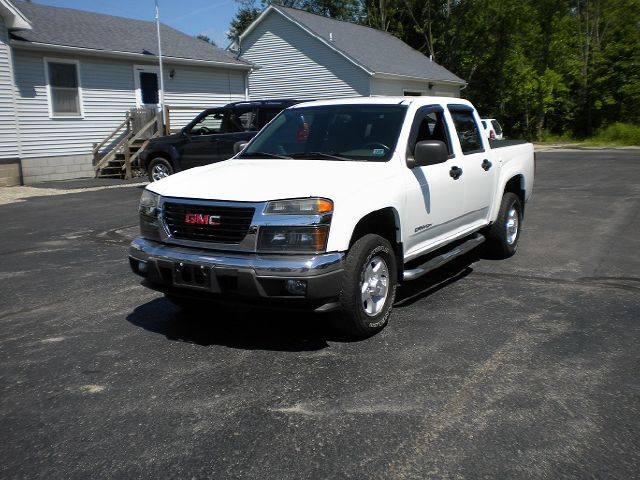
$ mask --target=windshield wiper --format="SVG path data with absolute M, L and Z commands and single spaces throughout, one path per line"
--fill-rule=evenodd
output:
M 296 153 L 291 154 L 291 158 L 317 159 L 330 159 L 342 161 L 349 161 L 353 159 L 345 157 L 339 155 L 338 152 L 328 152 L 330 153 L 322 152 L 302 152 Z
M 292 157 L 280 155 L 272 153 L 266 152 L 253 152 L 249 153 L 245 153 L 241 154 L 238 158 L 269 158 L 284 159 L 288 159 L 292 158 Z

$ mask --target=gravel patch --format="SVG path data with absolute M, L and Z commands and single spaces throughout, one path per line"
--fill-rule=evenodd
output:
M 58 189 L 60 188 L 46 188 L 25 186 L 5 187 L 0 188 L 0 205 L 4 205 L 14 203 L 21 202 L 33 197 L 61 195 L 110 189 L 121 188 L 130 188 L 148 184 L 148 182 L 136 183 L 102 186 L 82 188 Z

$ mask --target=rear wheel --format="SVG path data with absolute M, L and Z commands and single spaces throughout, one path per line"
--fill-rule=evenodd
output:
M 397 283 L 396 279 L 397 271 L 395 255 L 389 242 L 382 237 L 372 234 L 368 234 L 356 241 L 347 255 L 340 297 L 341 312 L 336 319 L 338 328 L 348 334 L 360 338 L 366 338 L 382 330 L 385 326 L 390 315 L 395 297 Z
M 520 236 L 522 219 L 522 204 L 520 198 L 512 192 L 507 192 L 503 195 L 497 219 L 486 231 L 486 238 L 485 249 L 486 253 L 495 258 L 508 258 L 515 254 Z
M 148 171 L 148 175 L 151 182 L 160 180 L 173 174 L 174 170 L 170 162 L 164 158 L 158 157 L 151 160 L 149 164 Z

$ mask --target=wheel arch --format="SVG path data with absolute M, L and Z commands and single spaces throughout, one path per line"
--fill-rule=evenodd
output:
M 501 188 L 497 190 L 495 199 L 492 208 L 490 218 L 490 223 L 493 223 L 497 219 L 502 198 L 505 193 L 514 193 L 520 200 L 522 207 L 522 213 L 524 216 L 524 209 L 526 198 L 526 185 L 525 176 L 521 173 L 514 173 L 507 176 L 503 182 Z
M 509 179 L 506 183 L 502 193 L 503 195 L 506 193 L 513 193 L 519 197 L 522 206 L 522 210 L 524 214 L 525 203 L 526 199 L 526 192 L 525 179 L 524 175 L 520 174 L 516 174 Z
M 403 261 L 403 251 L 401 239 L 400 222 L 399 212 L 394 207 L 387 207 L 369 213 L 362 217 L 355 225 L 350 238 L 349 245 L 349 249 L 359 239 L 368 234 L 376 234 L 386 239 L 391 245 L 395 254 L 398 273 L 398 279 L 402 279 Z

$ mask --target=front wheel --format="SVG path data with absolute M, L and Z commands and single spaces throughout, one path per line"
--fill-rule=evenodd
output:
M 506 192 L 502 199 L 497 219 L 485 232 L 486 236 L 485 251 L 490 257 L 503 259 L 511 257 L 515 254 L 520 236 L 522 219 L 523 218 L 521 201 L 518 196 L 510 192 Z
M 174 170 L 170 162 L 164 158 L 160 157 L 156 157 L 149 163 L 148 172 L 149 180 L 152 182 L 160 180 L 169 176 L 173 174 Z
M 385 239 L 375 234 L 368 234 L 356 241 L 347 255 L 341 290 L 339 298 L 341 307 L 341 312 L 336 319 L 338 328 L 350 335 L 360 338 L 366 338 L 382 330 L 386 325 L 391 312 L 396 293 L 397 279 L 396 259 L 390 243 Z

